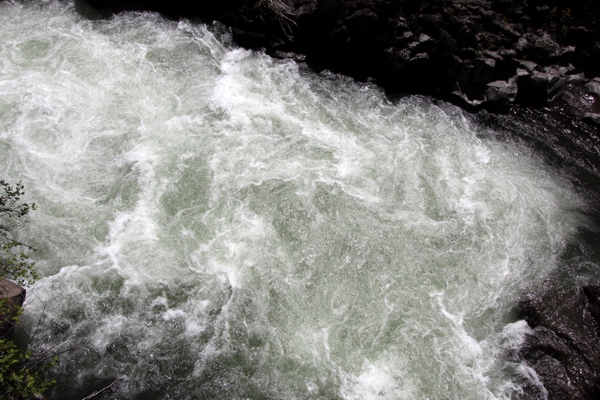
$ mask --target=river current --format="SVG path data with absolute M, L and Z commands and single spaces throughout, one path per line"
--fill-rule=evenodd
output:
M 126 13 L 101 21 L 90 21 L 77 14 L 71 2 L 4 2 L 0 4 L 0 163 L 4 180 L 24 182 L 28 199 L 38 205 L 19 238 L 38 249 L 33 255 L 42 277 L 29 292 L 21 336 L 36 335 L 36 350 L 67 351 L 52 372 L 59 382 L 49 396 L 54 399 L 79 399 L 114 382 L 98 399 L 293 399 L 487 399 L 519 397 L 524 382 L 537 385 L 535 372 L 513 357 L 530 328 L 511 313 L 519 298 L 556 272 L 565 251 L 576 242 L 580 230 L 590 226 L 585 193 L 527 145 L 507 138 L 451 105 L 414 95 L 391 102 L 374 84 L 360 84 L 330 73 L 315 74 L 301 65 L 235 47 L 226 28 L 187 21 L 173 22 L 151 13 Z M 595 263 L 577 284 L 594 275 Z

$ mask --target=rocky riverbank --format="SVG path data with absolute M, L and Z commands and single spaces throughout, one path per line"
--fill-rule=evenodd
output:
M 521 351 L 521 355 L 534 370 L 542 383 L 547 393 L 541 393 L 537 387 L 528 387 L 529 394 L 536 398 L 563 399 L 600 399 L 600 286 L 588 286 L 569 291 L 560 291 L 547 283 L 539 293 L 534 292 L 521 302 L 518 308 L 519 317 L 525 319 L 533 330 L 533 334 L 529 336 Z
M 274 57 L 302 60 L 317 71 L 327 69 L 350 76 L 360 81 L 374 81 L 390 94 L 415 93 L 432 95 L 449 100 L 471 110 L 483 107 L 500 112 L 513 103 L 535 106 L 558 106 L 579 117 L 600 120 L 600 58 L 599 29 L 600 1 L 571 4 L 554 0 L 496 0 L 443 0 L 419 2 L 380 0 L 229 0 L 220 2 L 148 1 L 89 0 L 89 5 L 104 14 L 123 9 L 150 9 L 159 11 L 173 18 L 197 16 L 206 21 L 219 20 L 231 28 L 235 42 L 247 48 L 262 49 Z

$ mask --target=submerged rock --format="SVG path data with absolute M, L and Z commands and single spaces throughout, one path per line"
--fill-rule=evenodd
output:
M 518 317 L 525 319 L 534 332 L 528 337 L 521 351 L 522 358 L 534 369 L 547 392 L 550 399 L 600 399 L 600 286 L 587 286 L 568 291 L 559 291 L 547 284 L 540 292 L 530 294 L 518 306 Z M 529 387 L 530 394 L 536 395 L 539 388 Z

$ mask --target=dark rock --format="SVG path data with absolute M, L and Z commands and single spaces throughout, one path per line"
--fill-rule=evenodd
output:
M 462 83 L 466 83 L 470 80 L 471 74 L 474 69 L 474 67 L 471 61 L 468 60 L 463 62 L 458 74 L 457 80 Z
M 294 19 L 296 24 L 303 25 L 308 24 L 315 23 L 315 16 L 317 12 L 317 3 L 310 1 L 302 4 L 295 10 L 294 15 Z M 321 8 L 326 9 L 328 4 L 326 1 L 321 4 Z
M 263 33 L 254 32 L 236 28 L 232 28 L 232 34 L 233 40 L 240 45 L 245 47 L 254 48 L 259 48 L 268 46 L 270 42 L 270 37 Z
M 518 75 L 516 75 L 518 79 L 525 79 L 531 76 L 531 72 L 525 69 L 517 68 L 516 73 Z
M 370 10 L 363 9 L 356 12 L 347 19 L 345 20 L 344 24 L 348 29 L 350 33 L 350 37 L 354 40 L 360 41 L 364 41 L 372 37 L 377 32 L 378 16 Z
M 407 41 L 412 40 L 414 38 L 414 34 L 410 31 L 407 31 L 402 34 L 402 40 L 406 42 Z
M 547 87 L 547 102 L 550 106 L 561 98 L 566 87 L 566 78 L 557 78 L 557 79 L 549 83 Z
M 484 53 L 485 56 L 489 58 L 491 58 L 497 61 L 502 61 L 503 59 L 503 58 L 499 53 L 494 51 L 486 50 Z
M 453 53 L 457 53 L 460 49 L 458 42 L 445 31 L 441 31 L 437 47 L 442 51 L 452 52 Z
M 600 122 L 600 114 L 588 112 L 589 113 L 585 113 L 583 117 L 588 120 L 590 120 L 597 123 Z
M 558 70 L 554 69 L 548 70 L 549 73 L 536 70 L 529 72 L 522 69 L 517 71 L 519 92 L 517 101 L 527 104 L 540 106 L 549 104 L 557 100 L 561 95 L 566 83 L 566 79 L 560 77 Z
M 563 37 L 563 42 L 568 45 L 578 46 L 583 47 L 588 47 L 594 44 L 594 35 L 593 31 L 581 26 L 574 27 L 568 27 Z
M 536 6 L 531 14 L 532 19 L 537 22 L 542 22 L 547 19 L 548 15 L 550 11 L 550 7 L 547 5 L 543 5 L 541 6 Z
M 515 59 L 517 55 L 517 52 L 513 49 L 502 49 L 497 52 L 505 59 Z
M 408 64 L 410 68 L 417 70 L 418 69 L 428 66 L 430 59 L 429 55 L 426 53 L 419 53 L 410 59 Z
M 569 291 L 559 291 L 547 284 L 540 292 L 532 293 L 520 303 L 517 310 L 519 317 L 525 319 L 534 332 L 526 340 L 520 354 L 536 372 L 548 393 L 548 398 L 592 399 L 600 397 L 600 286 L 588 286 Z
M 468 59 L 472 60 L 476 58 L 477 58 L 477 51 L 472 48 L 467 47 L 460 50 L 459 55 L 464 59 Z
M 6 301 L 0 311 L 0 338 L 2 339 L 6 338 L 11 339 L 13 334 L 14 324 L 12 318 L 18 315 L 18 307 L 22 306 L 25 300 L 26 294 L 26 290 L 18 285 L 5 279 L 0 279 L 0 300 Z
M 462 102 L 472 107 L 476 107 L 485 101 L 485 95 L 478 99 L 477 98 L 471 99 L 469 97 L 463 90 L 462 85 L 458 82 L 452 82 L 450 86 L 452 87 L 452 95 L 456 101 Z M 466 87 L 468 85 L 462 84 Z M 480 97 L 478 96 L 472 96 L 475 97 Z
M 584 63 L 584 67 L 586 75 L 590 77 L 595 77 L 600 75 L 600 45 L 596 45 L 590 49 L 587 57 Z
M 517 78 L 516 76 L 511 78 L 507 81 L 498 81 L 492 82 L 487 84 L 488 88 L 485 93 L 485 99 L 489 102 L 504 104 L 512 103 L 516 98 L 518 90 Z
M 521 54 L 525 52 L 525 51 L 530 45 L 529 41 L 524 37 L 520 37 L 522 38 L 519 38 L 516 46 L 516 50 Z
M 463 61 L 457 56 L 450 53 L 446 53 L 441 56 L 440 60 L 446 68 L 445 71 L 452 81 L 458 80 L 458 75 L 461 70 L 463 65 Z
M 596 120 L 600 117 L 600 98 L 591 94 L 583 85 L 589 81 L 581 74 L 576 74 L 568 77 L 567 84 L 562 96 L 562 99 L 567 106 L 571 114 L 581 118 L 586 118 Z
M 410 59 L 410 52 L 408 49 L 391 48 L 384 50 L 384 52 L 389 60 L 392 62 L 393 69 L 398 72 L 404 71 L 406 68 Z
M 95 8 L 90 5 L 87 1 L 78 0 L 74 1 L 75 10 L 81 15 L 88 19 L 93 20 L 107 19 L 111 16 L 111 12 L 104 8 Z
M 491 23 L 491 27 L 493 31 L 503 34 L 510 38 L 510 39 L 517 40 L 520 38 L 521 34 L 513 29 L 509 24 L 501 20 L 496 19 Z
M 530 78 L 531 84 L 531 86 L 535 87 L 540 89 L 545 88 L 549 78 L 547 74 L 543 72 L 538 71 L 534 71 Z
M 420 35 L 418 40 L 419 42 L 420 49 L 425 52 L 428 51 L 432 50 L 436 45 L 436 41 L 426 34 L 425 35 L 424 33 Z
M 559 52 L 560 46 L 553 39 L 548 33 L 544 33 L 541 37 L 537 38 L 537 40 L 527 48 L 527 52 L 536 58 L 542 61 L 542 62 L 551 60 L 553 56 Z
M 588 82 L 588 80 L 582 73 L 578 74 L 576 74 L 570 75 L 567 79 L 567 83 L 572 84 L 579 86 L 580 86 Z
M 348 42 L 350 38 L 350 35 L 348 30 L 345 26 L 341 26 L 341 27 L 333 31 L 332 36 L 332 38 L 335 44 L 344 44 Z
M 600 99 L 600 79 L 596 78 L 596 79 L 590 81 L 584 85 L 584 87 L 588 93 L 594 96 L 598 99 Z
M 563 76 L 570 75 L 574 74 L 575 67 L 571 64 L 567 65 L 569 66 L 559 66 L 558 69 Z
M 490 81 L 494 77 L 496 70 L 496 61 L 492 58 L 486 58 L 484 59 L 476 59 L 473 63 L 474 69 L 471 75 L 471 82 L 478 84 L 484 84 Z
M 453 82 L 451 86 L 453 90 L 451 94 L 453 95 L 454 99 L 471 107 L 477 107 L 485 102 L 485 94 L 483 90 L 476 86 L 466 84 L 462 84 L 458 82 Z
M 563 62 L 567 62 L 571 60 L 575 57 L 576 53 L 576 47 L 574 46 L 567 46 L 562 48 L 556 53 L 559 59 Z
M 219 21 L 230 27 L 234 42 L 244 47 L 263 50 L 275 57 L 302 60 L 301 54 L 306 56 L 305 63 L 316 71 L 328 69 L 363 81 L 372 76 L 388 93 L 407 92 L 458 98 L 467 106 L 512 102 L 515 78 L 518 88 L 515 102 L 544 107 L 561 98 L 567 84 L 578 85 L 570 76 L 582 72 L 588 80 L 600 75 L 600 34 L 594 29 L 599 9 L 595 1 L 561 5 L 558 1 L 522 0 L 515 2 L 507 0 L 440 0 L 423 2 L 371 0 L 282 0 L 286 14 L 292 22 L 285 26 L 268 1 L 248 0 L 221 0 L 217 2 L 190 2 L 182 0 L 76 0 L 75 9 L 89 18 L 101 18 L 123 10 L 147 10 L 158 11 L 171 18 L 190 17 L 209 22 Z M 543 69 L 551 65 L 557 65 L 558 74 Z M 571 97 L 587 95 L 583 88 Z M 563 70 L 569 62 L 576 67 L 568 71 Z
M 418 15 L 417 20 L 421 26 L 425 29 L 430 32 L 439 34 L 447 25 L 443 17 L 438 13 L 434 14 Z

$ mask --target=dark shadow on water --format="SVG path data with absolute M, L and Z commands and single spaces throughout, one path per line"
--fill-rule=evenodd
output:
M 501 115 L 481 111 L 475 114 L 467 114 L 467 117 L 488 136 L 492 135 L 494 140 L 514 143 L 530 152 L 530 156 L 539 158 L 550 169 L 570 182 L 577 193 L 583 198 L 584 206 L 579 212 L 587 223 L 580 227 L 574 238 L 564 245 L 559 258 L 559 265 L 549 278 L 559 287 L 566 290 L 583 285 L 600 283 L 600 128 L 597 124 L 571 116 L 559 109 L 536 109 L 519 106 L 513 106 L 508 113 Z

